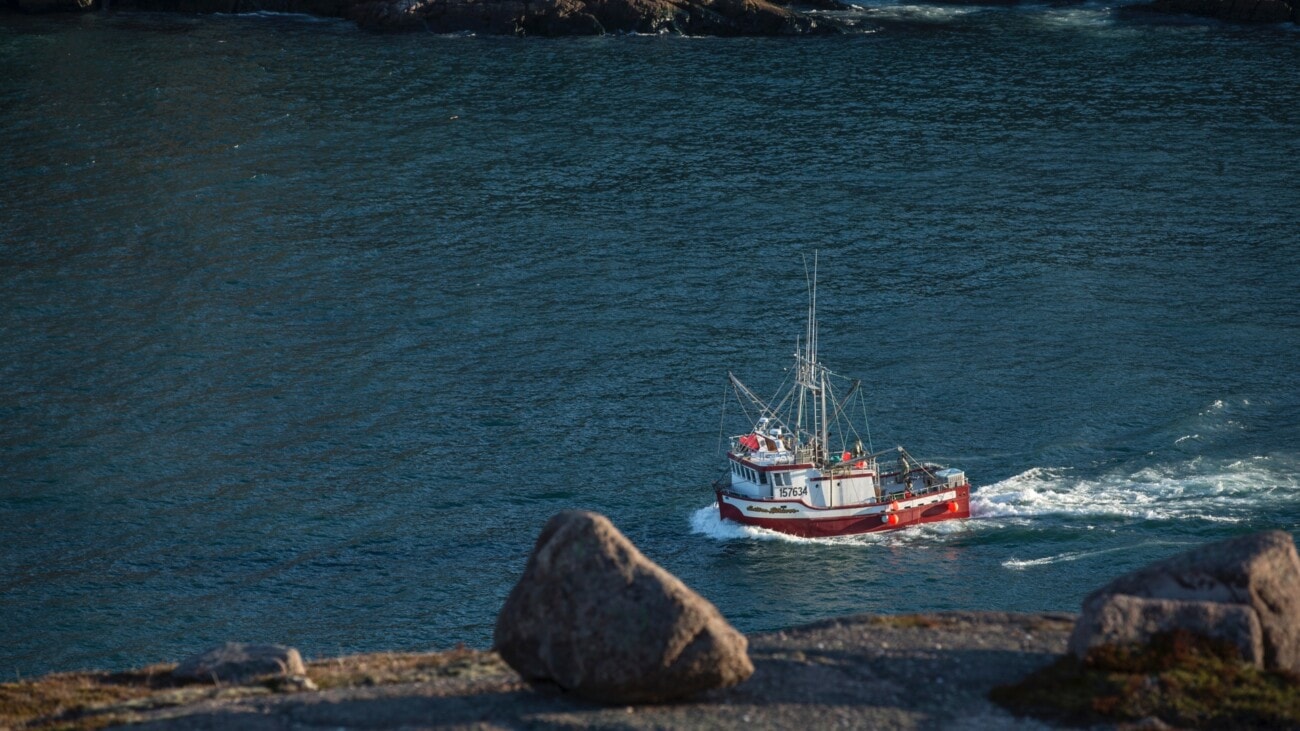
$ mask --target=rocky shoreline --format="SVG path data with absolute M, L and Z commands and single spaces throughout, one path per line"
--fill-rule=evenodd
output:
M 191 13 L 221 13 L 280 12 L 349 19 L 365 30 L 389 32 L 471 33 L 489 35 L 542 36 L 583 36 L 613 34 L 673 34 L 693 36 L 795 36 L 836 34 L 852 26 L 813 10 L 841 10 L 850 7 L 849 0 L 561 0 L 0 0 L 0 11 L 30 13 L 112 11 L 143 11 Z M 1234 22 L 1262 24 L 1300 23 L 1300 0 L 1157 0 L 1121 8 L 1124 14 L 1192 15 Z M 985 4 L 1015 4 L 1018 0 L 986 0 Z M 968 0 L 951 0 L 956 4 L 982 4 Z
M 789 728 L 793 727 L 1031 729 L 1119 723 L 1147 729 L 1188 728 L 1300 728 L 1300 558 L 1290 534 L 1274 530 L 1207 544 L 1127 574 L 1087 595 L 1082 614 L 966 612 L 892 616 L 859 615 L 749 636 L 736 632 L 712 604 L 642 554 L 604 515 L 565 510 L 545 524 L 523 573 L 498 615 L 492 652 L 460 648 L 442 653 L 358 655 L 304 663 L 296 648 L 228 643 L 174 664 L 121 673 L 65 673 L 0 686 L 0 729 L 90 731 L 123 724 L 145 729 L 482 728 Z
M 544 36 L 585 36 L 611 34 L 673 34 L 697 36 L 772 36 L 833 34 L 843 28 L 832 20 L 809 13 L 810 8 L 842 8 L 836 0 L 814 0 L 795 6 L 786 0 L 0 0 L 0 10 L 25 13 L 119 11 L 177 12 L 194 14 L 271 12 L 294 13 L 351 20 L 364 30 L 387 32 L 472 33 L 486 35 Z
M 317 690 L 264 682 L 241 685 L 175 684 L 168 681 L 173 666 L 161 665 L 130 673 L 74 673 L 0 686 L 0 729 L 94 729 L 127 724 L 160 731 L 165 729 L 460 728 L 699 728 L 734 729 L 864 727 L 885 729 L 954 728 L 1044 729 L 1052 725 L 1015 716 L 989 700 L 989 692 L 1050 663 L 1066 651 L 1073 614 L 958 613 L 848 617 L 747 637 L 755 673 L 744 683 L 675 702 L 631 705 L 598 704 L 552 685 L 527 683 L 494 652 L 462 649 L 426 654 L 373 654 L 315 660 L 305 667 Z M 46 713 L 21 719 L 5 713 L 19 696 L 49 704 Z M 57 701 L 58 688 L 78 689 Z

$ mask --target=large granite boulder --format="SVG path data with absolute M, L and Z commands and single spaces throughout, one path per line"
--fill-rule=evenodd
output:
M 1142 598 L 1121 594 L 1107 596 L 1089 612 L 1081 617 L 1071 638 L 1070 651 L 1082 659 L 1094 647 L 1103 645 L 1148 644 L 1155 635 L 1180 630 L 1233 645 L 1239 650 L 1243 659 L 1257 667 L 1264 667 L 1262 632 L 1256 612 L 1249 605 L 1229 603 Z
M 1108 637 L 1137 639 L 1152 632 L 1181 628 L 1220 639 L 1227 639 L 1245 650 L 1245 658 L 1252 659 L 1253 631 L 1251 613 L 1258 626 L 1264 667 L 1300 672 L 1300 560 L 1292 537 L 1283 531 L 1271 531 L 1208 544 L 1118 578 L 1087 596 L 1070 642 L 1071 650 L 1082 657 L 1090 647 L 1106 642 Z M 1206 603 L 1241 606 L 1243 610 L 1207 607 Z M 1164 603 L 1131 600 L 1173 600 Z M 1208 623 L 1222 625 L 1216 629 L 1207 628 Z
M 234 643 L 227 643 L 183 660 L 173 671 L 173 677 L 184 680 L 241 684 L 269 676 L 291 678 L 305 677 L 305 668 L 299 652 L 295 648 L 278 645 L 265 645 Z
M 590 699 L 611 703 L 658 702 L 682 697 L 710 689 L 734 685 L 747 679 L 753 672 L 745 637 L 730 626 L 713 605 L 647 558 L 603 516 L 583 511 L 563 511 L 544 526 L 521 578 L 508 596 L 495 626 L 494 649 L 525 679 L 551 681 Z

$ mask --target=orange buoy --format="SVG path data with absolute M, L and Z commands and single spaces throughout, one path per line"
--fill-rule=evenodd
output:
M 955 501 L 950 501 L 947 506 L 948 512 L 952 513 L 956 513 L 959 509 L 959 504 Z
M 893 500 L 889 506 L 889 510 L 894 511 L 899 510 L 899 504 L 897 500 Z
M 894 514 L 890 514 L 888 517 L 888 521 L 890 525 L 897 525 L 899 521 L 898 515 Z

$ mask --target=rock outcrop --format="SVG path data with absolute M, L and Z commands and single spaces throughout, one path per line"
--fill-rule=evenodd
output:
M 486 34 L 559 36 L 564 35 L 599 35 L 609 33 L 669 33 L 725 36 L 802 34 L 834 31 L 833 27 L 766 0 L 369 0 L 354 6 L 347 15 L 364 28 L 379 30 L 425 30 L 442 33 L 467 31 Z
M 240 684 L 268 676 L 288 678 L 305 678 L 305 668 L 299 652 L 294 648 L 281 645 L 261 645 L 237 643 L 226 643 L 182 661 L 172 672 L 173 677 L 183 680 Z
M 1115 644 L 1148 644 L 1156 635 L 1181 629 L 1206 638 L 1223 641 L 1237 647 L 1244 661 L 1263 668 L 1264 658 L 1261 629 L 1256 612 L 1247 605 L 1216 602 L 1142 598 L 1121 594 L 1108 596 L 1080 620 L 1083 631 L 1076 630 L 1071 650 L 1082 659 L 1092 647 Z
M 1081 657 L 1092 647 L 1109 642 L 1140 642 L 1154 633 L 1183 629 L 1202 635 L 1229 641 L 1241 648 L 1246 659 L 1261 662 L 1265 668 L 1300 672 L 1300 557 L 1289 533 L 1271 531 L 1208 544 L 1120 577 L 1088 595 L 1070 641 L 1071 651 Z M 1259 646 L 1254 645 L 1257 624 Z
M 1289 22 L 1300 23 L 1300 0 L 1155 0 L 1152 2 L 1134 7 L 1141 10 L 1169 14 L 1192 15 L 1236 22 L 1255 23 L 1280 23 Z
M 840 27 L 824 16 L 820 19 L 787 7 L 786 0 L 549 0 L 0 0 L 0 4 L 26 12 L 80 11 L 98 9 L 199 13 L 289 12 L 350 19 L 367 30 L 557 36 L 629 33 L 731 36 L 761 36 L 835 33 Z M 810 4 L 838 8 L 837 0 L 813 0 Z
M 494 648 L 525 680 L 552 682 L 588 698 L 607 703 L 657 702 L 685 697 L 706 690 L 731 686 L 746 680 L 753 672 L 745 637 L 730 626 L 714 606 L 640 553 L 605 517 L 591 512 L 567 511 L 554 516 L 542 530 L 523 575 L 506 600 L 495 625 Z
M 8 0 L 8 5 L 25 13 L 36 13 L 81 11 L 90 9 L 94 4 L 95 0 Z M 0 10 L 6 3 L 0 2 Z

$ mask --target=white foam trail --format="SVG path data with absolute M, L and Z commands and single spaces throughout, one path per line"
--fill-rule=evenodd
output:
M 1160 545 L 1172 545 L 1176 546 L 1193 545 L 1193 542 L 1173 541 L 1146 541 L 1133 545 L 1127 545 L 1089 551 L 1067 552 L 1051 556 L 1033 559 L 1020 559 L 1012 558 L 1002 562 L 1002 566 L 1009 569 L 1022 570 L 1027 568 L 1081 560 L 1116 552 L 1129 551 L 1149 546 Z
M 1273 468 L 1267 456 L 1221 464 L 1209 463 L 1199 456 L 1178 465 L 1141 468 L 1135 472 L 1118 471 L 1091 478 L 1076 476 L 1070 468 L 1033 468 L 1001 482 L 977 488 L 972 495 L 972 516 L 984 518 L 1023 518 L 1055 515 L 1129 518 L 1147 520 L 1200 520 L 1231 523 L 1246 520 L 1265 501 L 1296 501 L 1297 476 Z
M 1111 30 L 1114 26 L 1114 20 L 1113 15 L 1109 9 L 1087 8 L 1077 8 L 1053 9 L 1042 11 L 1037 18 L 1038 22 L 1048 26 L 1089 30 L 1103 29 Z
M 939 23 L 952 21 L 981 10 L 977 7 L 964 7 L 917 5 L 882 5 L 864 7 L 860 10 L 867 18 L 903 21 L 919 21 Z
M 1093 551 L 1068 552 L 1052 556 L 1023 560 L 1014 558 L 1003 561 L 1001 566 L 1012 569 L 1022 569 L 1035 566 L 1039 566 L 1065 562 L 1070 562 L 1118 551 L 1132 550 L 1130 545 Z
M 692 514 L 691 519 L 692 532 L 701 534 L 720 540 L 752 539 L 761 540 L 772 540 L 799 543 L 815 542 L 819 540 L 799 537 L 753 526 L 749 526 L 721 519 L 715 502 L 707 506 L 699 509 Z

